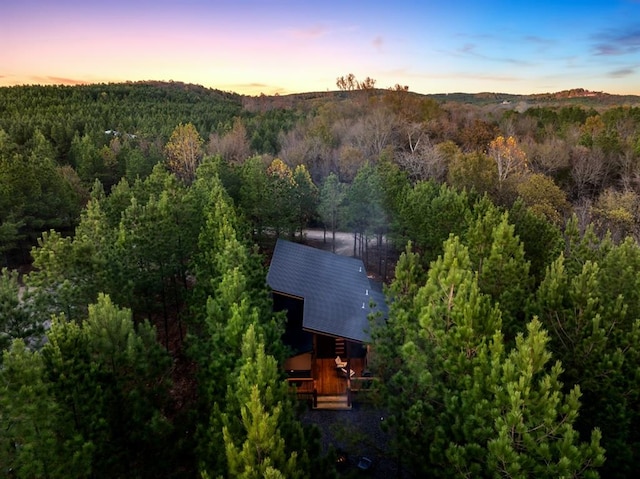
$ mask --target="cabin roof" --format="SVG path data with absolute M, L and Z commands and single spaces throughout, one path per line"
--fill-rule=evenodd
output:
M 310 331 L 362 342 L 370 341 L 368 316 L 376 311 L 387 312 L 383 294 L 375 289 L 367 276 L 364 265 L 361 260 L 340 255 L 285 240 L 278 239 L 267 277 L 267 282 L 274 292 L 298 297 L 304 299 L 303 314 L 303 328 Z

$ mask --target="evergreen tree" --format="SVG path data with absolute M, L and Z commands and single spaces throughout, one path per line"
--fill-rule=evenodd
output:
M 331 230 L 332 236 L 332 251 L 335 252 L 335 232 L 339 225 L 341 206 L 345 198 L 345 191 L 344 184 L 340 183 L 339 179 L 335 173 L 330 173 L 325 180 L 320 191 L 320 202 L 318 206 L 318 211 L 323 224 Z
M 90 451 L 91 477 L 152 477 L 163 469 L 162 455 L 171 426 L 164 415 L 167 387 L 166 376 L 170 360 L 156 341 L 154 328 L 145 323 L 134 326 L 130 311 L 117 308 L 107 296 L 100 295 L 96 304 L 90 306 L 87 320 L 80 325 L 66 321 L 64 317 L 55 318 L 49 333 L 49 341 L 42 350 L 45 378 L 55 402 L 59 405 L 56 426 L 61 441 L 74 441 L 78 445 L 70 457 L 83 451 Z
M 87 304 L 96 300 L 98 292 L 106 288 L 107 257 L 104 250 L 100 250 L 100 244 L 112 236 L 108 234 L 100 239 L 85 234 L 75 237 L 65 236 L 52 230 L 43 234 L 39 242 L 39 247 L 32 250 L 35 265 L 37 269 L 26 277 L 25 282 L 28 287 L 36 287 L 45 299 L 47 311 L 51 314 L 63 313 L 71 320 L 77 320 L 86 315 Z M 86 211 L 88 221 L 101 222 L 99 207 L 91 204 Z M 95 222 L 96 232 L 100 232 L 101 228 Z M 90 227 L 85 223 L 84 228 L 85 233 Z
M 286 390 L 287 386 L 279 373 L 277 364 L 274 358 L 265 354 L 263 341 L 256 335 L 255 326 L 251 325 L 243 337 L 241 365 L 227 392 L 226 409 L 222 417 L 224 438 L 229 477 L 259 478 L 276 473 L 288 478 L 304 477 L 302 468 L 298 463 L 298 454 L 297 449 L 304 445 L 300 442 L 285 444 L 285 438 L 281 431 L 292 424 L 293 405 Z M 303 439 L 301 426 L 298 424 L 298 441 Z M 308 462 L 307 452 L 302 449 L 302 453 Z
M 255 237 L 261 238 L 265 226 L 267 226 L 269 221 L 268 206 L 271 200 L 269 196 L 269 184 L 266 172 L 266 167 L 260 157 L 252 157 L 245 161 L 240 170 L 241 185 L 239 193 L 239 201 L 238 205 L 253 228 Z
M 487 294 L 498 303 L 502 314 L 502 330 L 508 340 L 513 340 L 518 332 L 524 332 L 524 307 L 530 295 L 529 263 L 525 259 L 523 245 L 514 233 L 514 226 L 508 223 L 508 214 L 505 213 L 491 233 L 491 245 L 487 255 L 481 259 L 481 265 L 478 269 L 478 284 L 482 292 Z
M 280 159 L 276 159 L 271 162 L 266 171 L 267 179 L 267 189 L 268 201 L 260 206 L 266 213 L 266 224 L 273 229 L 277 238 L 282 233 L 288 234 L 292 238 L 295 230 L 298 225 L 297 216 L 296 185 L 291 169 Z
M 462 237 L 467 228 L 470 215 L 470 197 L 465 193 L 459 193 L 445 185 L 439 186 L 432 181 L 418 182 L 412 189 L 407 190 L 399 214 L 398 226 L 405 242 L 409 239 L 414 242 L 416 250 L 420 252 L 425 265 L 434 260 L 442 253 L 443 242 L 452 234 Z
M 501 312 L 491 299 L 480 291 L 467 249 L 453 236 L 445 243 L 443 256 L 433 263 L 426 282 L 413 297 L 413 302 L 402 299 L 397 307 L 391 306 L 388 335 L 399 337 L 406 331 L 404 344 L 399 348 L 398 370 L 387 381 L 391 386 L 386 396 L 391 413 L 390 424 L 395 430 L 396 450 L 415 472 L 433 477 L 495 477 L 503 474 L 509 477 L 596 477 L 595 469 L 605 460 L 599 443 L 599 431 L 594 430 L 588 443 L 581 442 L 574 428 L 579 406 L 579 390 L 576 386 L 565 396 L 559 377 L 562 370 L 559 362 L 549 368 L 550 353 L 546 350 L 547 336 L 536 321 L 529 324 L 527 336 L 518 334 L 514 349 L 507 350 L 501 330 Z M 401 291 L 411 291 L 405 286 L 395 288 Z M 400 273 L 400 280 L 404 282 L 407 276 Z
M 317 187 L 312 180 L 308 170 L 304 165 L 297 165 L 293 172 L 295 207 L 296 205 L 296 213 L 295 215 L 301 237 L 310 220 L 316 216 L 316 212 L 319 192 Z
M 22 340 L 16 340 L 9 351 L 4 352 L 3 364 L 0 370 L 0 472 L 3 477 L 62 479 L 68 477 L 89 478 L 91 470 L 91 457 L 93 448 L 90 443 L 84 443 L 80 437 L 65 437 L 61 429 L 59 419 L 64 407 L 56 401 L 48 381 L 44 362 L 40 353 L 29 351 Z
M 44 336 L 44 324 L 47 316 L 43 313 L 40 297 L 37 292 L 20 285 L 18 272 L 5 269 L 0 270 L 0 352 L 8 348 L 13 340 L 20 338 L 35 345 L 40 345 Z
M 2 388 L 0 396 L 0 462 L 14 470 L 18 477 L 61 477 L 157 477 L 173 456 L 166 450 L 170 424 L 165 416 L 167 385 L 166 381 L 169 360 L 156 341 L 154 329 L 145 323 L 135 328 L 129 311 L 116 308 L 107 296 L 100 296 L 97 303 L 89 307 L 88 318 L 80 324 L 66 321 L 63 316 L 55 317 L 48 335 L 49 341 L 40 352 L 30 352 L 19 339 L 4 356 L 5 362 L 0 371 Z
M 509 220 L 514 226 L 514 232 L 520 239 L 523 244 L 525 257 L 530 265 L 530 274 L 536 285 L 541 281 L 545 273 L 545 269 L 557 258 L 564 248 L 564 241 L 561 230 L 557 227 L 534 213 L 526 206 L 522 200 L 517 199 L 509 210 Z
M 225 470 L 221 415 L 225 411 L 227 390 L 237 367 L 242 349 L 243 334 L 252 324 L 266 339 L 272 351 L 280 358 L 283 351 L 279 348 L 282 322 L 274 320 L 266 292 L 264 270 L 257 257 L 247 247 L 241 233 L 241 223 L 218 179 L 214 177 L 197 179 L 195 186 L 207 198 L 203 208 L 205 222 L 199 237 L 199 250 L 194 259 L 193 266 L 196 276 L 196 284 L 191 300 L 194 317 L 194 333 L 190 339 L 190 354 L 199 366 L 198 377 L 202 400 L 197 436 L 201 469 L 220 474 Z
M 354 233 L 354 256 L 362 257 L 367 264 L 367 247 L 369 234 L 382 235 L 388 222 L 384 208 L 384 197 L 381 180 L 375 167 L 367 163 L 359 169 L 357 174 L 346 193 L 345 216 L 347 224 Z
M 531 313 L 538 315 L 551 333 L 551 349 L 562 362 L 566 371 L 563 376 L 568 388 L 579 384 L 582 392 L 582 412 L 576 424 L 583 437 L 595 426 L 602 430 L 602 443 L 608 453 L 602 474 L 607 477 L 632 477 L 640 450 L 639 421 L 639 398 L 640 359 L 638 346 L 640 338 L 639 307 L 640 269 L 640 250 L 635 242 L 629 239 L 616 247 L 607 239 L 598 242 L 591 230 L 580 236 L 571 224 L 567 231 L 568 245 L 566 256 L 562 254 L 547 270 L 547 274 L 538 289 Z

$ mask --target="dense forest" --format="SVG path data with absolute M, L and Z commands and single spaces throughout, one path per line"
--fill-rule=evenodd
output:
M 319 429 L 300 420 L 306 404 L 297 401 L 284 380 L 283 314 L 274 313 L 265 279 L 273 244 L 279 236 L 303 242 L 307 227 L 325 228 L 328 244 L 336 230 L 353 233 L 353 251 L 385 285 L 389 317 L 371 323 L 376 390 L 367 406 L 386 411 L 384 426 L 392 439 L 385 454 L 398 459 L 398 477 L 636 477 L 640 453 L 640 99 L 576 90 L 550 95 L 419 95 L 400 85 L 384 89 L 350 75 L 336 79 L 337 91 L 284 96 L 247 97 L 188 84 L 152 82 L 77 86 L 27 86 L 0 88 L 0 351 L 0 476 L 20 478 L 353 477 L 335 469 L 335 451 L 322 447 Z

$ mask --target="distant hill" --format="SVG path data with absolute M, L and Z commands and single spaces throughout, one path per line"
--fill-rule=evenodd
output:
M 583 106 L 587 108 L 606 108 L 616 106 L 640 106 L 640 95 L 620 95 L 591 91 L 580 88 L 551 93 L 520 95 L 515 94 L 483 92 L 479 93 L 449 93 L 429 94 L 409 93 L 433 99 L 441 103 L 461 103 L 479 106 L 498 105 L 515 108 L 542 106 Z M 262 95 L 258 97 L 242 97 L 245 107 L 261 109 L 278 108 L 312 108 L 320 104 L 332 101 L 342 101 L 364 93 L 360 91 L 327 91 L 325 92 L 311 92 L 283 95 Z M 387 91 L 382 89 L 366 92 L 370 95 L 380 95 Z
M 108 100 L 117 102 L 126 101 L 130 106 L 139 102 L 148 102 L 180 104 L 184 106 L 197 104 L 200 108 L 211 109 L 226 109 L 235 107 L 237 115 L 240 108 L 253 112 L 277 109 L 294 109 L 304 111 L 312 110 L 328 102 L 339 102 L 365 95 L 380 96 L 388 91 L 384 89 L 341 91 L 308 92 L 284 95 L 269 95 L 249 96 L 177 81 L 141 81 L 107 84 L 93 84 L 70 86 L 49 86 L 45 87 L 38 85 L 7 87 L 0 87 L 0 99 L 17 94 L 22 97 L 23 92 L 38 90 L 36 107 L 40 108 L 73 98 L 83 98 L 90 101 Z M 525 109 L 538 106 L 556 107 L 569 106 L 582 106 L 586 108 L 607 108 L 617 106 L 640 106 L 640 95 L 618 95 L 578 88 L 552 93 L 520 95 L 494 92 L 468 93 L 461 92 L 453 93 L 422 94 L 414 92 L 410 94 L 433 99 L 441 104 L 458 103 L 480 106 L 498 106 L 503 109 Z M 0 113 L 4 107 L 0 100 Z
M 474 94 L 468 93 L 432 94 L 425 95 L 441 102 L 458 102 L 479 105 L 484 105 L 500 103 L 507 104 L 515 104 L 521 102 L 525 102 L 531 106 L 545 106 L 582 105 L 588 107 L 635 106 L 640 105 L 640 95 L 618 95 L 591 91 L 579 88 L 552 93 L 518 95 L 502 93 L 491 93 L 487 92 Z

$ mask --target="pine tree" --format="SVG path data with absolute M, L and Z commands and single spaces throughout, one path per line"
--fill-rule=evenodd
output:
M 282 355 L 282 349 L 278 348 L 281 324 L 273 317 L 266 291 L 263 267 L 256 256 L 247 247 L 241 233 L 241 222 L 217 178 L 197 179 L 195 186 L 203 194 L 208 190 L 202 204 L 205 221 L 198 240 L 199 250 L 192 265 L 196 275 L 196 284 L 191 300 L 194 316 L 193 334 L 190 338 L 190 354 L 199 366 L 198 380 L 202 398 L 197 438 L 200 469 L 220 474 L 225 470 L 221 415 L 226 410 L 227 390 L 234 375 L 240 358 L 244 333 L 252 326 L 267 338 L 272 349 Z
M 619 245 L 613 245 L 608 238 L 599 242 L 589 230 L 580 236 L 571 224 L 568 233 L 567 258 L 563 255 L 550 266 L 538 289 L 530 314 L 537 314 L 551 333 L 551 348 L 563 364 L 566 371 L 563 376 L 568 388 L 579 384 L 582 392 L 582 412 L 576 424 L 583 437 L 594 427 L 601 428 L 603 445 L 607 451 L 607 461 L 602 469 L 605 477 L 632 477 L 640 448 L 640 436 L 637 432 L 640 423 L 639 406 L 640 351 L 638 347 L 640 336 L 639 307 L 640 269 L 640 247 L 630 239 Z
M 335 232 L 339 225 L 341 205 L 345 198 L 345 193 L 344 184 L 340 183 L 336 173 L 330 173 L 325 180 L 320 191 L 320 202 L 318 206 L 318 212 L 325 226 L 331 230 L 332 236 L 332 251 L 335 252 Z
M 3 477 L 12 477 L 28 479 L 41 477 L 49 479 L 71 477 L 84 478 L 89 476 L 91 469 L 92 444 L 83 442 L 81 438 L 65 436 L 60 427 L 59 417 L 64 407 L 57 402 L 48 382 L 45 366 L 41 354 L 29 351 L 21 340 L 16 340 L 9 351 L 5 351 L 3 365 L 0 369 L 0 472 Z
M 492 231 L 491 240 L 491 248 L 487 256 L 482 260 L 482 265 L 478 271 L 478 282 L 480 289 L 498 303 L 502 314 L 502 330 L 508 340 L 513 340 L 517 333 L 524 330 L 524 305 L 529 297 L 531 281 L 529 275 L 529 264 L 525 259 L 523 245 L 514 234 L 514 226 L 508 223 L 508 214 L 504 213 L 500 222 Z
M 564 241 L 561 229 L 533 213 L 521 200 L 516 200 L 509 211 L 509 220 L 515 226 L 514 233 L 522 240 L 526 260 L 530 263 L 530 274 L 536 285 L 541 281 L 547 266 L 558 257 L 564 247 Z
M 30 342 L 35 346 L 40 346 L 44 335 L 44 324 L 47 318 L 41 311 L 42 306 L 40 302 L 41 295 L 31 289 L 21 287 L 18 272 L 3 268 L 0 272 L 0 353 L 9 347 L 13 340 L 20 338 Z
M 445 243 L 443 255 L 431 265 L 426 283 L 415 294 L 413 303 L 401 300 L 390 312 L 389 327 L 406 324 L 420 324 L 399 348 L 398 371 L 387 381 L 394 396 L 386 395 L 397 440 L 396 449 L 414 472 L 432 477 L 495 477 L 503 474 L 509 477 L 597 477 L 595 470 L 605 460 L 599 443 L 599 430 L 592 431 L 590 442 L 581 442 L 574 427 L 579 407 L 579 389 L 575 388 L 565 395 L 559 377 L 562 370 L 559 362 L 549 367 L 551 355 L 546 348 L 548 336 L 536 321 L 529 324 L 527 336 L 518 334 L 514 349 L 507 349 L 501 329 L 501 312 L 491 298 L 480 291 L 467 248 L 454 236 Z M 393 328 L 389 334 L 398 334 Z
M 107 296 L 100 295 L 96 304 L 90 305 L 88 318 L 80 324 L 69 322 L 63 317 L 55 317 L 48 335 L 49 341 L 43 348 L 44 376 L 54 402 L 59 405 L 56 417 L 56 431 L 62 444 L 72 443 L 76 444 L 69 457 L 88 451 L 92 477 L 112 477 L 127 474 L 133 477 L 141 475 L 143 470 L 160 471 L 164 462 L 157 459 L 165 446 L 170 426 L 164 415 L 167 388 L 166 377 L 170 360 L 156 341 L 154 328 L 144 323 L 135 329 L 130 311 L 117 308 Z
M 414 242 L 416 250 L 421 252 L 425 266 L 442 254 L 442 248 L 443 244 L 451 234 L 462 237 L 467 228 L 470 217 L 470 199 L 467 193 L 460 193 L 444 185 L 440 186 L 431 181 L 418 182 L 413 188 L 407 191 L 399 215 L 399 228 L 406 238 Z
M 263 341 L 256 335 L 256 329 L 252 324 L 243 336 L 242 356 L 236 378 L 230 385 L 227 393 L 226 410 L 222 416 L 224 440 L 227 460 L 228 476 L 233 477 L 259 478 L 268 473 L 278 472 L 289 478 L 303 477 L 301 468 L 297 463 L 298 453 L 296 449 L 304 444 L 298 443 L 285 444 L 285 438 L 281 431 L 284 425 L 291 426 L 293 407 L 274 358 L 265 354 Z M 298 440 L 303 439 L 301 428 L 298 426 Z
M 294 195 L 296 211 L 295 216 L 300 232 L 301 237 L 310 220 L 315 217 L 319 194 L 317 186 L 314 183 L 307 169 L 304 165 L 297 165 L 293 171 L 294 189 Z

